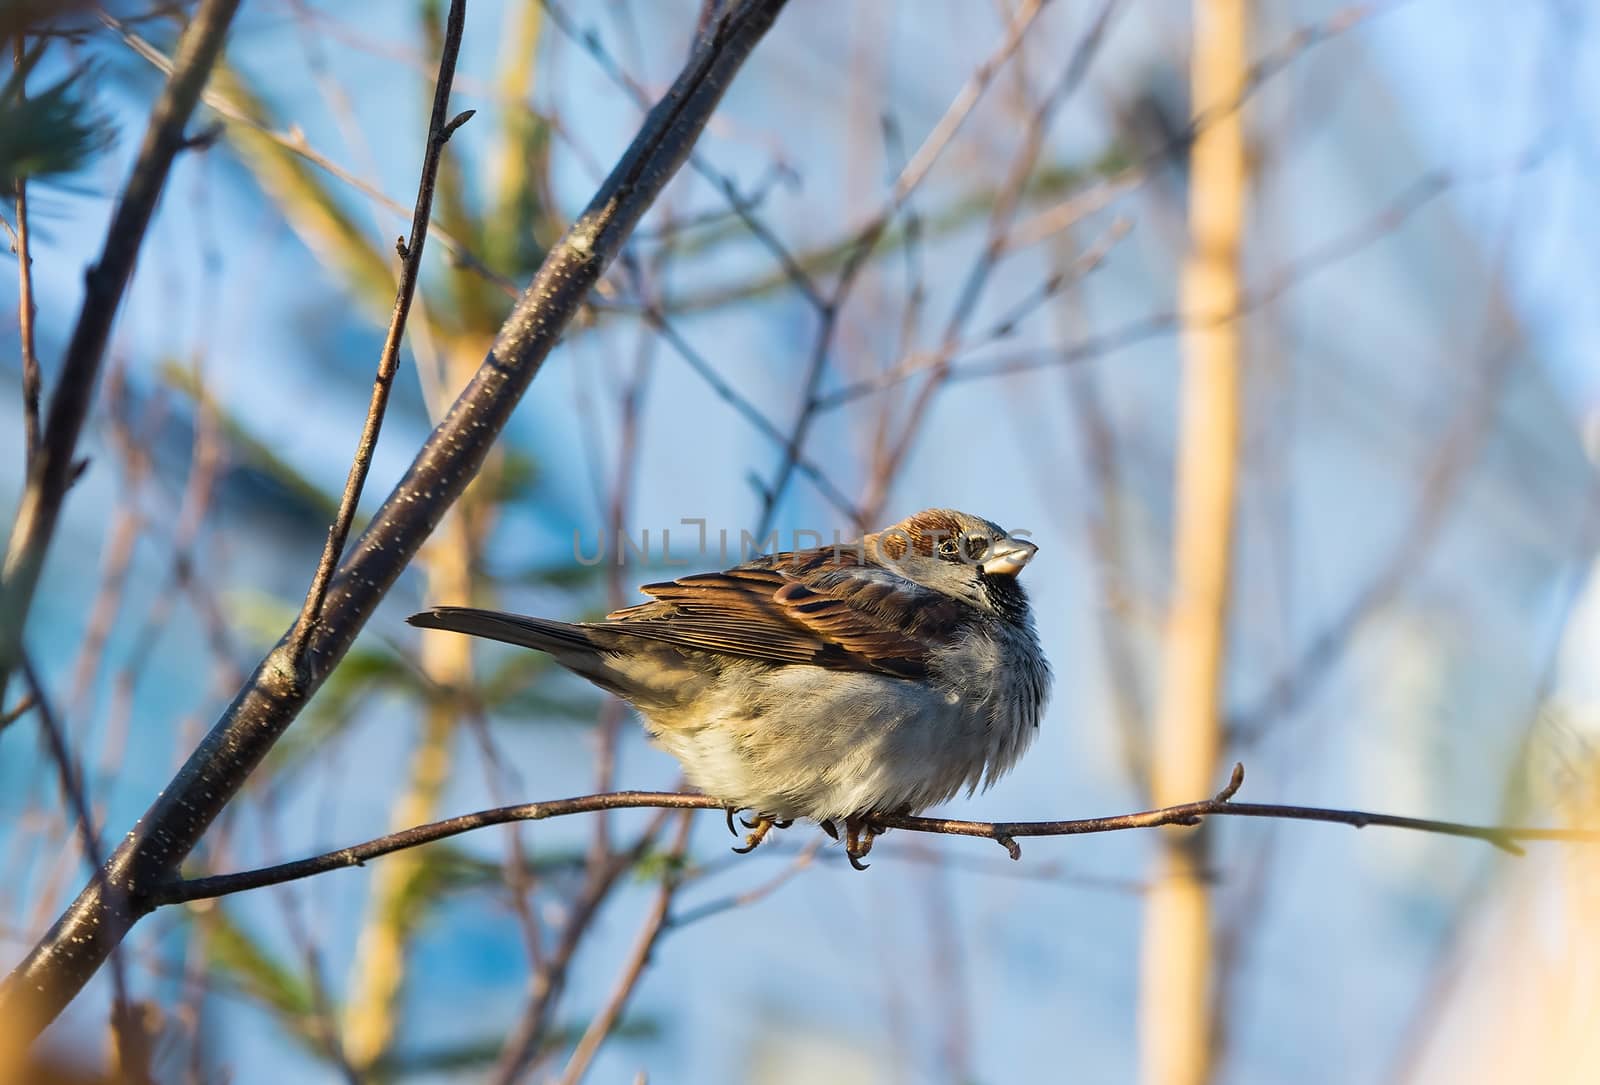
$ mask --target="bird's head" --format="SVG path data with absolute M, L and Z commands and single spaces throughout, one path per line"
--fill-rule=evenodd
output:
M 1017 582 L 1018 575 L 1038 550 L 1034 543 L 983 518 L 951 509 L 927 509 L 865 538 L 871 558 L 914 582 L 940 593 L 1007 616 L 1017 609 L 1026 612 L 1026 598 Z

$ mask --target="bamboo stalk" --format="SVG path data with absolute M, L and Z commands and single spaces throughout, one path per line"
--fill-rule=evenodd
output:
M 1189 201 L 1190 245 L 1180 281 L 1183 373 L 1178 442 L 1173 594 L 1167 623 L 1160 702 L 1152 743 L 1151 788 L 1156 805 L 1171 803 L 1173 796 L 1200 793 L 1216 775 L 1221 745 L 1220 699 L 1223 687 L 1226 621 L 1231 571 L 1240 402 L 1240 333 L 1233 317 L 1241 297 L 1239 254 L 1246 184 L 1244 128 L 1237 110 L 1200 127 L 1191 145 Z M 1211 907 L 1204 876 L 1204 835 L 1167 832 L 1163 837 L 1158 873 L 1146 905 L 1141 968 L 1141 1080 L 1148 1085 L 1198 1085 L 1210 1078 L 1213 1023 Z M 1238 95 L 1246 69 L 1246 0 L 1194 0 L 1191 101 L 1195 116 Z

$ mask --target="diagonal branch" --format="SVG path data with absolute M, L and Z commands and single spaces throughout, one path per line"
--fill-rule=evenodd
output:
M 983 822 L 904 815 L 881 815 L 874 818 L 878 826 L 925 833 L 983 838 L 1001 843 L 1015 860 L 1022 856 L 1018 838 L 1084 835 L 1165 826 L 1194 826 L 1215 815 L 1345 824 L 1357 828 L 1380 826 L 1481 840 L 1512 854 L 1522 854 L 1521 843 L 1540 841 L 1600 843 L 1600 830 L 1480 825 L 1366 811 L 1292 805 L 1233 802 L 1244 777 L 1243 765 L 1236 765 L 1228 786 L 1211 798 L 1127 814 L 1055 821 Z M 155 887 L 141 903 L 146 909 L 224 896 L 363 864 L 379 857 L 490 826 L 619 809 L 644 808 L 725 811 L 724 804 L 709 796 L 671 792 L 622 791 L 494 808 L 410 828 L 308 858 L 237 873 L 170 881 Z
M 22 631 L 67 490 L 74 477 L 73 463 L 78 438 L 90 406 L 113 321 L 128 284 L 150 220 L 176 156 L 189 145 L 183 132 L 220 50 L 240 0 L 203 0 L 179 43 L 174 70 L 154 108 L 140 151 L 119 199 L 100 256 L 85 274 L 85 295 L 50 403 L 40 444 L 29 465 L 27 480 L 0 570 L 0 701 L 20 651 Z
M 680 167 L 731 80 L 784 7 L 784 0 L 740 0 L 700 40 L 677 80 L 646 118 L 639 133 L 585 210 L 550 252 L 502 327 L 489 354 L 379 510 L 329 584 L 321 621 L 307 639 L 303 658 L 291 651 L 291 630 L 271 649 L 188 760 L 108 861 L 103 877 L 90 883 L 0 989 L 0 1014 L 21 1038 L 33 1037 L 62 1011 L 150 905 L 144 894 L 170 877 L 352 644 L 383 596 L 478 470 L 518 401 L 639 219 Z

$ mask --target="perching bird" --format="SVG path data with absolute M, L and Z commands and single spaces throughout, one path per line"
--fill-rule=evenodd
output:
M 411 616 L 410 624 L 475 635 L 547 652 L 560 664 L 635 706 L 655 741 L 680 761 L 690 783 L 730 809 L 754 813 L 744 850 L 757 846 L 771 828 L 801 817 L 816 820 L 834 836 L 842 822 L 850 861 L 857 866 L 880 831 L 874 815 L 916 812 L 994 782 L 1017 762 L 1037 730 L 1051 679 L 1018 575 L 1038 548 L 981 518 L 947 509 L 931 509 L 854 542 L 763 556 L 719 573 L 698 574 L 641 588 L 653 600 L 614 612 L 603 621 L 574 623 L 461 607 L 441 607 Z

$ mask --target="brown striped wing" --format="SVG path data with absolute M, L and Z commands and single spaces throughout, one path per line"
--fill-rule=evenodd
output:
M 869 671 L 904 678 L 923 677 L 934 643 L 923 632 L 931 628 L 949 629 L 960 620 L 960 604 L 883 570 L 834 560 L 832 550 L 814 553 L 779 554 L 722 572 L 693 575 L 641 588 L 654 600 L 610 614 L 603 627 L 691 648 L 776 663 L 802 663 L 844 670 Z

